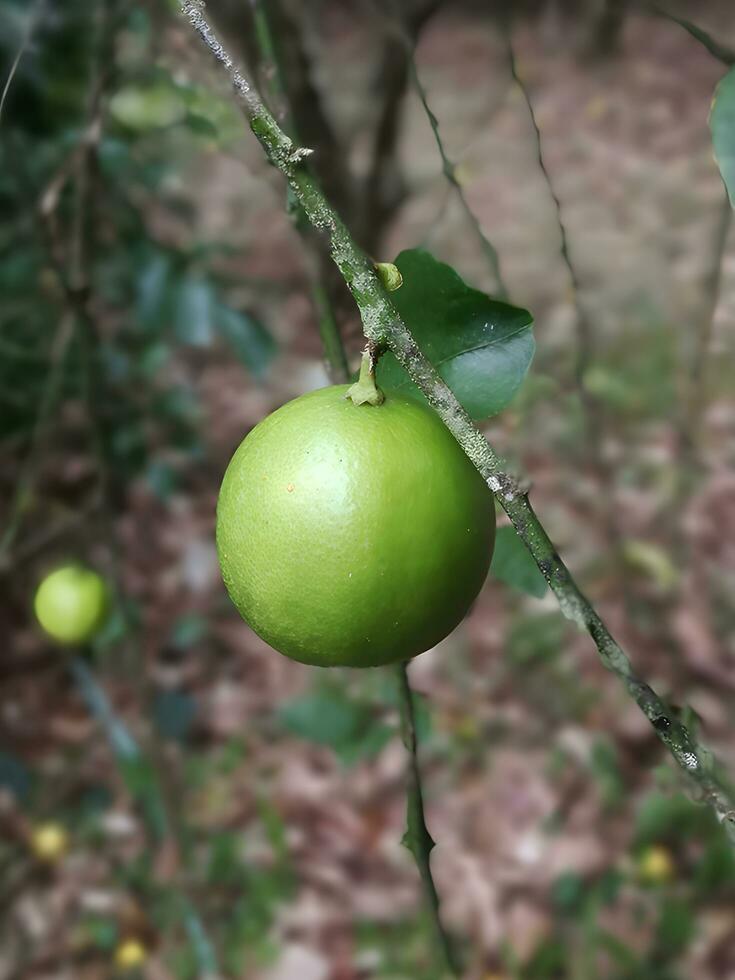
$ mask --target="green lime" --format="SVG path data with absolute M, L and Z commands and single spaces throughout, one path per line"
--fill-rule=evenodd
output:
M 430 408 L 388 390 L 382 405 L 356 405 L 345 397 L 348 385 L 321 389 L 289 402 L 257 425 L 239 446 L 226 471 L 217 505 L 217 546 L 225 585 L 239 612 L 259 636 L 289 658 L 316 665 L 375 666 L 413 657 L 433 646 L 450 633 L 465 614 L 485 581 L 494 544 L 495 516 L 492 494 L 448 430 Z
M 59 568 L 46 576 L 40 584 L 36 593 L 34 603 L 35 614 L 44 631 L 60 644 L 81 644 L 90 640 L 103 623 L 108 607 L 108 592 L 104 581 L 96 572 L 78 565 L 68 565 Z

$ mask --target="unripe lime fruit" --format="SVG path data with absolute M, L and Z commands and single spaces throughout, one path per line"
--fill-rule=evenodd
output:
M 349 386 L 333 386 L 294 399 L 266 418 L 249 433 L 232 458 L 222 484 L 217 509 L 217 545 L 225 586 L 244 619 L 272 647 L 295 660 L 318 665 L 375 666 L 413 657 L 438 643 L 460 622 L 485 581 L 494 544 L 495 518 L 492 493 L 433 410 L 389 390 L 382 405 L 357 405 L 345 397 Z
M 103 624 L 108 605 L 108 592 L 103 579 L 92 570 L 76 565 L 67 565 L 57 569 L 45 577 L 39 586 L 35 596 L 34 608 L 37 619 L 46 633 L 60 644 L 77 644 L 87 642 Z

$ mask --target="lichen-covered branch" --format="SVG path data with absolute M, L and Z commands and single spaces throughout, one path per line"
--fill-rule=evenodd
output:
M 369 259 L 363 254 L 307 169 L 301 165 L 306 152 L 295 147 L 254 93 L 211 30 L 204 17 L 202 5 L 194 0 L 184 0 L 182 10 L 219 62 L 228 70 L 236 92 L 240 95 L 252 128 L 274 165 L 284 174 L 310 221 L 328 236 L 331 253 L 358 305 L 367 339 L 389 347 L 448 427 L 502 505 L 557 598 L 565 616 L 591 635 L 604 665 L 620 678 L 645 715 L 684 773 L 698 785 L 700 795 L 713 808 L 735 847 L 735 798 L 716 776 L 707 754 L 652 688 L 634 674 L 630 661 L 575 582 L 536 515 L 525 492 L 505 470 L 503 462 L 478 429 L 421 350 L 393 306 Z
M 407 825 L 403 843 L 412 853 L 421 877 L 429 917 L 437 948 L 446 966 L 454 977 L 460 973 L 451 941 L 442 924 L 439 909 L 439 899 L 431 872 L 430 856 L 435 843 L 426 826 L 417 749 L 416 723 L 412 691 L 409 684 L 406 661 L 396 666 L 399 691 L 399 702 L 402 738 L 408 754 L 407 771 Z

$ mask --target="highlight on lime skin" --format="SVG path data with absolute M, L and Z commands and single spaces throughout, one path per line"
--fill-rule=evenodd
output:
M 97 573 L 80 565 L 69 564 L 56 569 L 43 579 L 37 590 L 34 601 L 34 609 L 37 620 L 48 636 L 64 646 L 88 642 L 103 625 L 109 605 L 109 596 L 105 582 Z

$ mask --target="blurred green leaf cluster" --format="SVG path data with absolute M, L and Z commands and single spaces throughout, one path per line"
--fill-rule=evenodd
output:
M 201 453 L 198 399 L 191 353 L 224 344 L 254 377 L 263 378 L 276 352 L 275 342 L 226 268 L 231 251 L 218 241 L 192 241 L 190 229 L 194 216 L 190 195 L 183 192 L 184 178 L 210 148 L 228 145 L 244 129 L 234 106 L 174 73 L 159 50 L 159 20 L 170 15 L 163 5 L 90 4 L 74 0 L 44 8 L 18 0 L 1 0 L 0 55 L 7 66 L 22 52 L 3 107 L 0 170 L 0 207 L 6 219 L 0 232 L 2 309 L 0 315 L 0 438 L 17 456 L 29 455 L 43 404 L 58 448 L 92 454 L 86 389 L 82 330 L 64 289 L 80 239 L 86 241 L 83 273 L 89 284 L 89 309 L 99 343 L 92 359 L 99 382 L 94 409 L 104 441 L 110 478 L 119 486 L 143 473 L 156 494 L 166 498 L 177 486 L 177 467 Z M 86 146 L 90 146 L 86 220 L 79 228 L 76 216 L 80 160 Z M 114 44 L 102 65 L 96 53 L 107 15 L 114 20 Z M 92 120 L 89 94 L 97 88 L 102 92 L 98 112 Z M 33 495 L 21 505 L 29 512 L 35 503 Z

